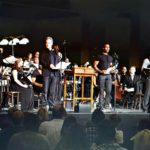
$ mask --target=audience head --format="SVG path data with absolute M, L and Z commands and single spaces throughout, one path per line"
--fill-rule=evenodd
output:
M 115 135 L 116 133 L 114 124 L 109 120 L 105 119 L 102 121 L 101 122 L 98 127 L 98 133 L 97 144 L 101 144 L 112 143 L 115 139 Z
M 33 114 L 34 113 L 25 112 L 24 115 L 24 126 L 26 130 L 34 131 L 38 131 L 39 123 L 39 121 L 37 115 Z
M 18 110 L 16 112 L 15 110 L 12 114 L 11 120 L 12 118 L 12 120 L 15 125 L 22 125 L 23 123 L 24 117 L 24 113 L 22 111 Z
M 56 148 L 58 150 L 87 150 L 87 145 L 85 135 L 85 133 L 82 127 L 82 126 L 77 123 L 76 124 L 75 123 L 71 124 L 69 127 L 68 125 L 68 130 L 63 136 L 58 144 Z M 81 140 L 82 138 L 82 142 Z
M 11 137 L 10 141 L 9 141 L 7 150 L 50 150 L 49 142 L 48 141 L 46 137 L 38 133 L 27 131 L 29 132 L 23 132 L 15 134 Z
M 40 122 L 47 121 L 49 120 L 49 116 L 48 112 L 46 108 L 41 107 L 38 111 L 37 113 L 38 117 L 38 118 Z
M 94 124 L 98 124 L 99 123 L 103 120 L 105 119 L 105 115 L 101 109 L 99 108 L 97 108 L 97 110 L 96 108 L 92 114 L 92 116 L 91 120 Z
M 63 106 L 64 105 L 58 104 L 56 105 L 55 105 L 52 111 L 52 115 L 53 119 L 60 119 L 65 117 L 66 116 L 66 112 Z
M 150 148 L 150 130 L 146 129 L 144 130 L 143 130 L 139 132 L 130 139 L 134 142 L 133 149 L 134 150 L 149 150 Z
M 67 116 L 64 121 L 61 131 L 61 135 L 64 136 L 66 133 L 67 135 L 68 129 L 72 124 L 76 124 L 77 122 L 76 118 L 73 116 Z

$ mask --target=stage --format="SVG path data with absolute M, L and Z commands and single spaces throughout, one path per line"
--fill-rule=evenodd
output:
M 123 123 L 125 123 L 127 121 L 131 123 L 132 122 L 136 123 L 140 120 L 142 119 L 149 118 L 150 113 L 145 112 L 144 113 L 142 109 L 138 110 L 140 109 L 131 109 L 119 108 L 115 107 L 117 108 L 108 109 L 104 109 L 103 111 L 106 117 L 106 118 L 110 118 L 108 117 L 113 114 L 119 115 Z M 85 123 L 91 119 L 92 112 L 94 111 L 94 108 L 91 112 L 90 105 L 91 104 L 79 104 L 79 110 L 78 112 L 70 111 L 66 109 L 68 115 L 72 115 L 76 117 L 79 122 L 84 125 L 87 124 Z M 0 114 L 1 115 L 7 115 L 8 113 L 8 109 L 1 109 Z M 30 111 L 30 113 L 32 113 L 36 115 L 38 111 L 38 108 L 35 108 L 34 111 Z M 53 112 L 49 111 L 49 115 L 53 114 L 51 113 Z

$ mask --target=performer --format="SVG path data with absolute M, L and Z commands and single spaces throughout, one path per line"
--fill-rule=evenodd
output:
M 30 68 L 30 66 L 33 62 L 33 57 L 32 53 L 28 53 L 27 58 L 26 57 L 23 63 L 23 67 L 28 68 Z
M 136 97 L 139 92 L 140 84 L 140 76 L 136 74 L 136 68 L 135 66 L 131 66 L 129 70 L 129 75 L 126 75 L 124 79 L 123 85 L 124 89 L 124 102 L 123 102 L 124 104 L 127 103 L 129 104 L 129 108 L 136 108 L 135 104 L 136 102 Z
M 148 111 L 148 110 L 150 107 L 150 74 L 146 74 L 145 89 L 143 101 L 143 111 Z M 150 54 L 149 57 L 144 59 L 142 66 L 142 71 L 145 72 L 147 72 L 144 70 L 149 69 L 150 71 Z
M 120 76 L 120 84 L 123 84 L 125 80 L 126 74 L 127 76 L 127 71 L 128 71 L 126 66 L 122 66 Z
M 23 64 L 23 60 L 20 58 L 16 60 L 15 65 L 15 66 L 12 71 L 11 82 L 10 86 L 12 91 L 16 91 L 20 92 L 21 108 L 22 111 L 26 111 L 33 110 L 33 90 L 31 85 L 28 85 L 24 79 L 23 70 L 22 68 Z
M 42 67 L 43 85 L 43 89 L 44 99 L 42 103 L 42 105 L 49 105 L 49 110 L 53 109 L 53 106 L 60 102 L 59 101 L 58 99 L 55 99 L 56 93 L 57 84 L 58 80 L 60 77 L 60 71 L 55 68 L 56 64 L 58 64 L 60 60 L 60 57 L 54 52 L 52 48 L 53 44 L 53 38 L 51 37 L 47 37 L 46 40 L 46 48 L 41 55 L 41 61 Z
M 38 57 L 34 57 L 33 60 L 33 64 L 36 68 L 33 72 L 31 76 L 33 87 L 34 93 L 38 94 L 42 93 L 43 87 L 42 75 L 42 71 L 39 64 L 39 58 Z
M 110 73 L 114 70 L 114 67 L 112 67 L 113 58 L 109 54 L 110 49 L 110 45 L 106 43 L 105 45 L 104 43 L 102 50 L 102 54 L 100 55 L 98 55 L 98 57 L 94 62 L 94 69 L 98 72 L 99 88 L 99 102 L 97 106 L 98 107 L 100 107 L 102 109 L 108 105 L 110 109 L 111 107 L 111 103 L 110 105 L 111 97 L 112 82 L 112 78 Z M 104 100 L 104 91 L 106 92 L 105 101 Z

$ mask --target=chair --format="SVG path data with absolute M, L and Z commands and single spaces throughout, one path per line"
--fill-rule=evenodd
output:
M 19 97 L 20 93 L 17 91 L 9 91 L 8 94 L 9 96 L 8 103 L 10 106 L 11 107 L 15 106 L 15 104 L 18 108 L 19 106 Z M 16 100 L 16 101 L 15 102 L 15 100 Z
M 141 110 L 142 103 L 143 101 L 143 97 L 144 95 L 141 91 L 140 93 L 136 95 L 135 101 L 134 108 L 137 109 Z
M 129 106 L 132 110 L 134 108 L 135 98 L 134 92 L 125 92 L 123 98 L 123 106 L 125 109 L 125 106 L 128 110 Z
M 39 108 L 41 103 L 42 97 L 42 93 L 38 93 L 40 94 L 34 94 L 34 107 L 35 107 Z

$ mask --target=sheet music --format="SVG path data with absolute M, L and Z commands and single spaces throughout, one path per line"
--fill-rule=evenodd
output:
M 106 70 L 106 74 L 110 74 L 112 70 L 113 71 L 115 68 L 115 66 L 111 67 L 110 67 Z
M 63 70 L 67 68 L 68 65 L 70 65 L 70 62 L 68 63 L 62 61 L 60 62 L 55 66 L 57 70 L 58 69 L 63 69 Z
M 4 59 L 3 60 L 4 63 L 9 64 L 14 64 L 16 60 L 17 59 L 13 56 L 10 56 Z

